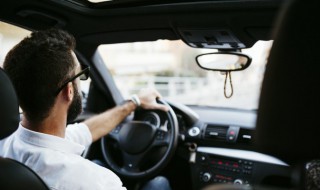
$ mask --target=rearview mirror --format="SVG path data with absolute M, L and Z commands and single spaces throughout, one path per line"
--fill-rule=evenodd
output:
M 203 69 L 217 71 L 226 71 L 224 72 L 233 71 L 238 71 L 246 69 L 250 64 L 252 60 L 251 57 L 248 56 L 244 54 L 236 52 L 218 52 L 214 53 L 210 53 L 198 55 L 196 58 L 197 64 Z

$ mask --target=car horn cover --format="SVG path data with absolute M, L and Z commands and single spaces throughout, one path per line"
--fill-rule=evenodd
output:
M 133 122 L 125 124 L 124 124 L 121 129 L 119 135 L 120 136 L 119 140 L 119 144 L 122 149 L 126 152 L 130 154 L 137 154 L 142 152 L 147 149 L 147 148 L 151 143 L 155 134 L 156 130 L 155 127 L 147 123 L 139 122 Z M 143 136 L 143 138 L 140 137 Z

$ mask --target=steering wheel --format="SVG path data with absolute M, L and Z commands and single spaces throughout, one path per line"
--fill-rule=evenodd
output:
M 169 111 L 165 112 L 157 110 L 136 110 L 134 114 L 134 119 L 120 124 L 111 132 L 101 140 L 102 151 L 104 159 L 114 172 L 125 177 L 139 179 L 153 176 L 163 169 L 170 160 L 176 150 L 178 139 L 178 124 L 176 115 L 170 106 L 163 100 L 157 100 L 159 104 L 163 104 L 169 107 Z

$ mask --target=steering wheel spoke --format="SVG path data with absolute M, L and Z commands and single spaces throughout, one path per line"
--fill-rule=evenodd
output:
M 168 131 L 165 131 L 161 129 L 157 129 L 155 136 L 155 138 L 151 146 L 155 147 L 158 146 L 168 146 L 170 143 L 170 135 Z
M 144 154 L 139 154 L 135 155 L 129 154 L 123 151 L 121 151 L 122 153 L 123 161 L 123 165 L 121 169 L 128 172 L 140 172 L 140 165 L 144 157 Z
M 119 142 L 119 134 L 122 127 L 122 124 L 119 124 L 118 126 L 111 131 L 108 135 L 110 138 L 118 142 Z

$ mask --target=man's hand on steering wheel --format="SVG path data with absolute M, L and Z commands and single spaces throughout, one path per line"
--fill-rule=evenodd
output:
M 162 104 L 159 104 L 156 100 L 162 98 L 159 92 L 154 89 L 149 88 L 147 89 L 141 89 L 138 95 L 138 97 L 140 100 L 141 105 L 140 105 L 142 108 L 147 110 L 152 109 L 156 109 L 161 110 L 166 112 L 169 111 L 169 108 L 166 106 Z

